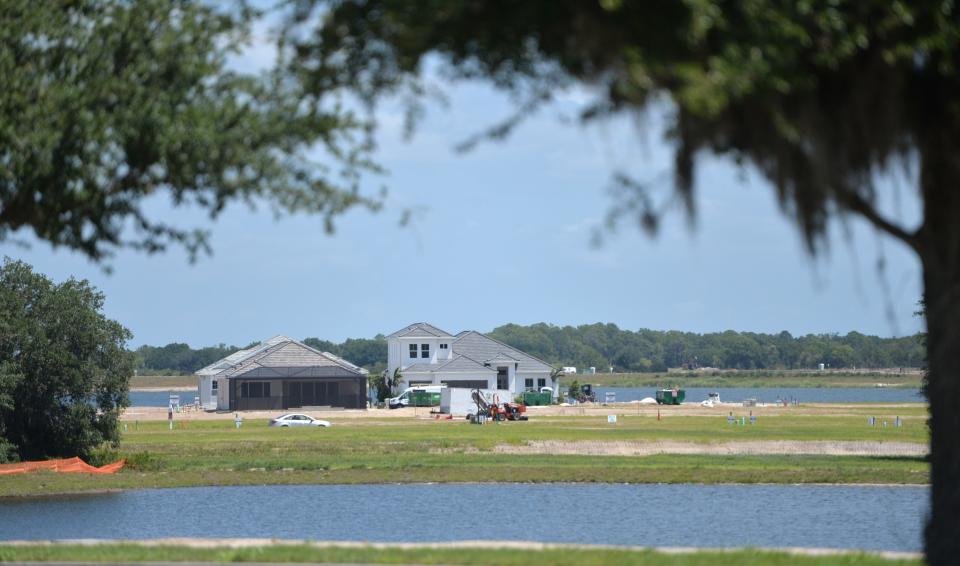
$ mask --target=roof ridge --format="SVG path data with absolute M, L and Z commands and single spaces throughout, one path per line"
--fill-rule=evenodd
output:
M 321 351 L 295 339 L 291 339 L 291 342 L 309 350 L 331 361 L 342 368 L 347 369 L 356 373 L 362 374 L 360 366 L 357 366 L 338 356 Z
M 260 360 L 291 344 L 304 348 L 320 356 L 339 367 L 362 376 L 362 368 L 352 364 L 346 360 L 316 349 L 298 340 L 282 335 L 278 335 L 261 342 L 257 346 L 230 354 L 234 355 L 240 352 L 249 352 L 248 356 L 242 357 L 235 362 L 228 365 L 217 372 L 209 375 L 222 375 L 226 377 L 254 364 L 259 364 Z M 228 356 L 196 372 L 199 373 L 225 362 L 230 356 Z
M 545 361 L 537 357 L 522 351 L 487 335 L 475 330 L 467 330 L 459 334 L 454 342 L 459 341 L 462 337 L 472 333 L 476 334 L 520 354 L 533 359 L 553 369 L 553 366 Z
M 403 333 L 409 332 L 418 327 L 429 334 L 436 338 L 453 337 L 450 333 L 430 323 L 423 321 L 420 322 L 412 323 L 388 335 L 387 338 L 394 337 L 394 336 L 401 337 Z

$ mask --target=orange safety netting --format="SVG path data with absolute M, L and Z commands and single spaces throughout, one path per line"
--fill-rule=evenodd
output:
M 113 474 L 123 468 L 126 461 L 122 459 L 116 462 L 99 467 L 91 466 L 78 457 L 74 458 L 4 464 L 0 464 L 0 475 L 5 475 L 41 471 L 39 470 L 67 473 Z

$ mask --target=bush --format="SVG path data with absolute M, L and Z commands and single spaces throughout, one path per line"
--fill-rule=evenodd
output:
M 163 464 L 160 459 L 156 457 L 149 452 L 144 451 L 125 455 L 126 461 L 125 468 L 136 471 L 158 471 L 163 468 Z

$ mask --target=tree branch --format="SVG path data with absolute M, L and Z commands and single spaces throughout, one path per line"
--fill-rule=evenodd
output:
M 880 214 L 874 206 L 854 191 L 837 191 L 836 197 L 839 204 L 845 209 L 859 214 L 874 225 L 874 226 L 906 244 L 919 254 L 921 250 L 917 233 L 909 231 Z

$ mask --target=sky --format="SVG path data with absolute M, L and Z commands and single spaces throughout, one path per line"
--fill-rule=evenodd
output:
M 510 99 L 480 83 L 445 85 L 449 104 L 433 105 L 411 140 L 404 139 L 399 105 L 388 103 L 378 111 L 377 159 L 387 173 L 364 180 L 370 195 L 386 185 L 389 194 L 380 213 L 356 209 L 337 219 L 334 235 L 325 234 L 321 218 L 298 215 L 275 219 L 270 210 L 234 205 L 213 224 L 195 210 L 176 209 L 162 199 L 148 204 L 155 215 L 211 230 L 213 253 L 191 264 L 180 249 L 156 256 L 121 250 L 110 262 L 111 274 L 77 254 L 33 240 L 29 249 L 0 241 L 0 254 L 26 261 L 56 281 L 72 277 L 88 279 L 106 294 L 105 313 L 133 331 L 132 346 L 185 342 L 195 347 L 220 343 L 242 345 L 279 334 L 334 340 L 387 334 L 413 322 L 427 321 L 452 333 L 469 328 L 487 332 L 504 323 L 574 325 L 606 321 L 627 329 L 817 333 L 859 332 L 891 337 L 920 331 L 920 321 L 913 315 L 921 290 L 919 262 L 907 248 L 854 218 L 831 223 L 827 250 L 815 258 L 807 253 L 795 224 L 778 207 L 772 187 L 756 173 L 708 155 L 697 166 L 697 216 L 692 226 L 681 208 L 673 206 L 655 238 L 626 221 L 614 232 L 604 229 L 604 219 L 615 203 L 608 189 L 613 172 L 621 170 L 654 187 L 659 199 L 669 200 L 672 148 L 663 138 L 664 104 L 639 121 L 629 116 L 585 127 L 569 121 L 590 97 L 583 89 L 557 93 L 557 102 L 527 119 L 506 141 L 484 143 L 464 155 L 453 146 L 512 113 Z M 917 223 L 918 205 L 910 178 L 878 177 L 884 211 L 908 225 Z M 237 60 L 237 65 L 258 66 L 269 60 L 269 49 L 257 45 Z M 404 209 L 413 212 L 409 225 L 398 224 Z

